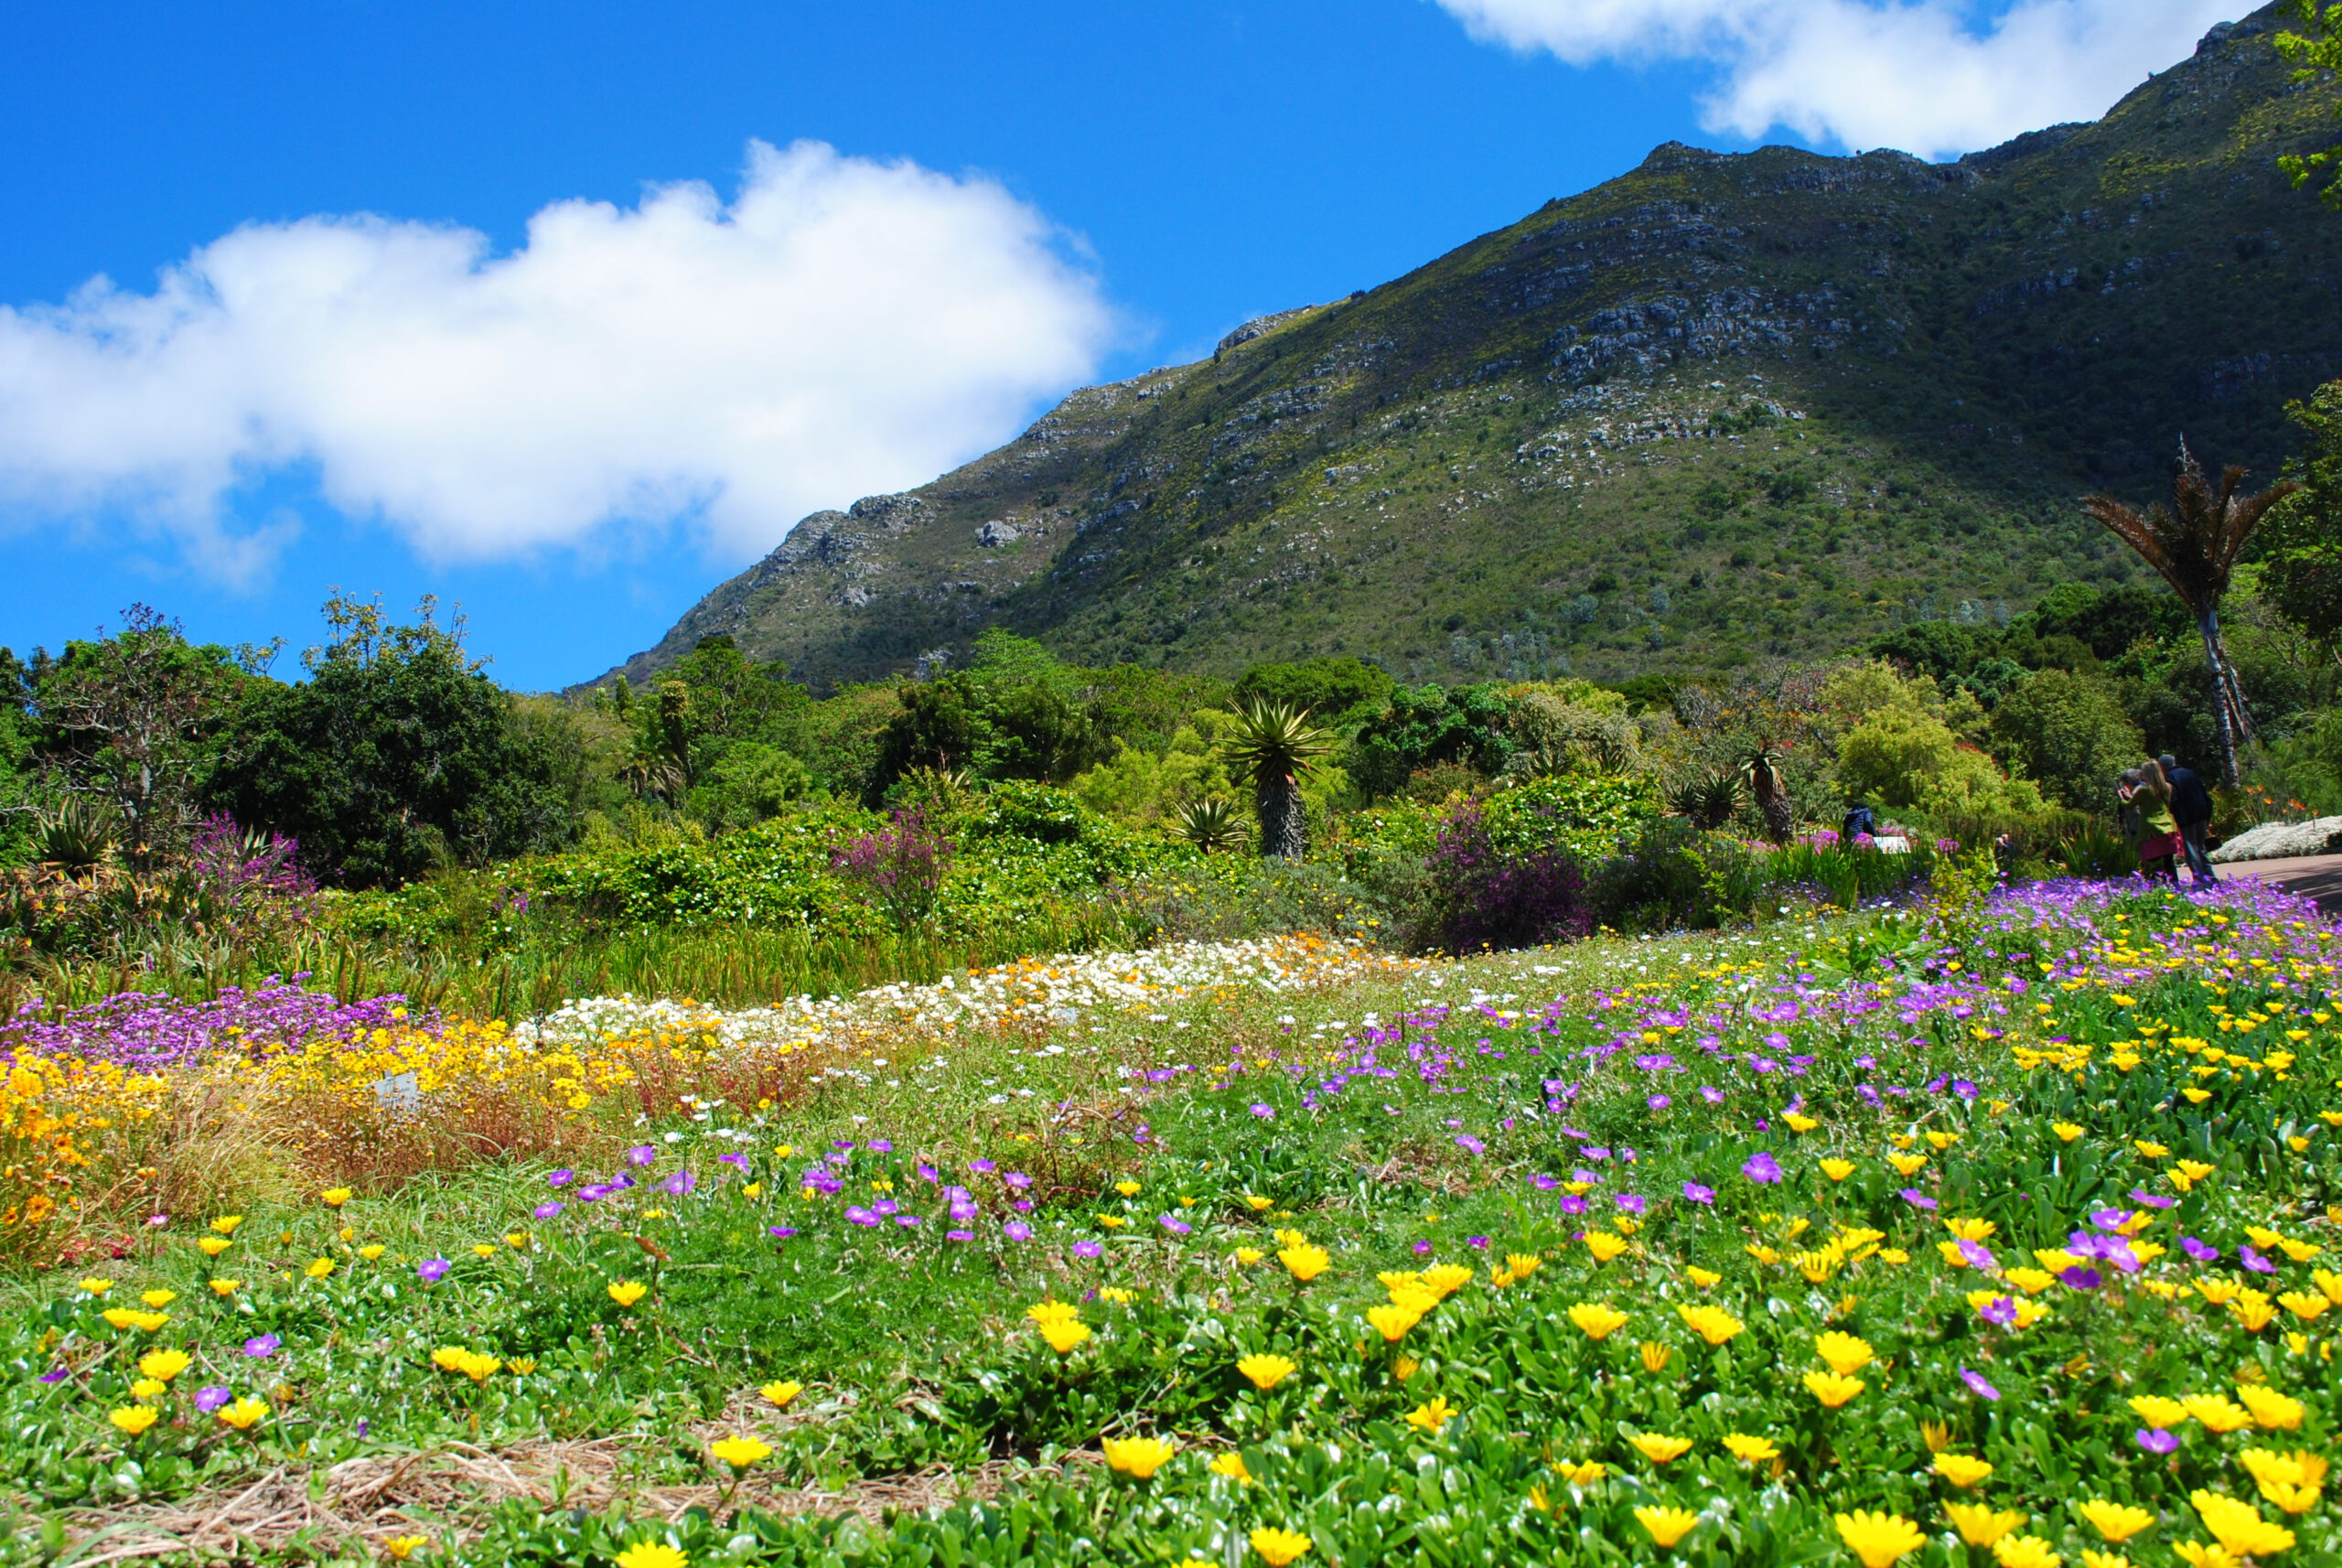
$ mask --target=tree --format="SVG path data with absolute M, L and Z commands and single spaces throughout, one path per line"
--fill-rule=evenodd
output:
M 1397 682 L 1386 671 L 1350 656 L 1316 658 L 1297 662 L 1254 664 L 1238 677 L 1234 695 L 1239 698 L 1252 698 L 1324 715 L 1330 726 L 1342 729 L 1372 717 L 1385 707 Z
M 2342 2 L 2319 5 L 2316 0 L 2291 0 L 2289 7 L 2307 30 L 2304 32 L 2283 31 L 2272 40 L 2277 52 L 2296 64 L 2293 81 L 2301 84 L 2342 72 Z M 2312 153 L 2281 156 L 2277 164 L 2299 190 L 2315 177 L 2331 170 L 2334 174 L 2317 194 L 2326 207 L 2342 211 L 2342 146 Z
M 1238 702 L 1234 722 L 1222 745 L 1231 773 L 1253 785 L 1261 854 L 1293 860 L 1304 858 L 1307 848 L 1307 821 L 1298 780 L 1335 746 L 1331 735 L 1309 724 L 1307 711 L 1255 699 Z
M 2224 471 L 2217 492 L 2183 441 L 2175 473 L 2173 502 L 2168 508 L 2158 502 L 2143 513 L 2102 494 L 2085 499 L 2089 513 L 2121 538 L 2165 579 L 2196 620 L 2210 672 L 2215 729 L 2225 780 L 2232 789 L 2240 782 L 2238 746 L 2253 734 L 2240 683 L 2221 639 L 2217 613 L 2239 556 L 2269 510 L 2299 487 L 2287 480 L 2251 495 L 2239 494 L 2246 470 L 2233 466 Z
M 247 826 L 274 830 L 299 840 L 302 862 L 321 879 L 356 887 L 396 884 L 429 870 L 444 857 L 475 865 L 560 843 L 571 828 L 544 746 L 516 725 L 509 699 L 462 650 L 459 627 L 437 627 L 426 599 L 417 626 L 386 626 L 380 608 L 335 594 L 326 607 L 335 639 L 304 656 L 309 681 L 256 691 L 237 714 L 233 747 L 210 781 L 211 800 Z
M 65 657 L 39 682 L 39 716 L 57 740 L 53 752 L 68 791 L 97 799 L 114 817 L 126 857 L 142 870 L 184 844 L 199 819 L 198 793 L 207 765 L 206 745 L 224 721 L 247 677 L 263 671 L 276 649 L 229 650 L 188 643 L 179 624 L 140 603 L 124 611 L 122 630 L 111 639 L 69 644 Z
M 2297 624 L 2332 657 L 2342 657 L 2342 381 L 2319 387 L 2307 403 L 2290 403 L 2287 414 L 2307 433 L 2306 451 L 2288 466 L 2288 477 L 2298 480 L 2303 488 L 2272 509 L 2262 529 L 2261 593 L 2282 614 Z
M 2032 676 L 2004 697 L 1993 714 L 1993 726 L 2000 753 L 2053 798 L 2072 808 L 2107 814 L 2111 811 L 2113 788 L 2122 770 L 2139 763 L 2144 756 L 2144 739 L 2122 708 L 2111 683 L 2101 678 L 2059 671 L 2044 671 Z

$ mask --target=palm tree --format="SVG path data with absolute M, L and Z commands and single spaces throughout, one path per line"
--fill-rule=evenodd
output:
M 2228 588 L 2235 562 L 2271 507 L 2300 487 L 2285 480 L 2251 495 L 2238 494 L 2247 470 L 2234 466 L 2224 470 L 2217 493 L 2182 440 L 2171 506 L 2155 503 L 2143 513 L 2104 495 L 2090 496 L 2082 503 L 2090 515 L 2119 536 L 2166 580 L 2196 618 L 2213 680 L 2214 716 L 2225 782 L 2233 789 L 2239 782 L 2238 746 L 2252 736 L 2251 722 L 2235 670 L 2228 659 L 2218 622 L 2217 609 Z
M 1261 854 L 1297 861 L 1307 853 L 1307 822 L 1298 782 L 1336 745 L 1332 734 L 1308 724 L 1308 711 L 1252 696 L 1239 703 L 1234 722 L 1224 741 L 1224 755 L 1233 774 L 1253 783 Z
M 1780 775 L 1782 754 L 1768 742 L 1760 742 L 1742 763 L 1741 771 L 1749 783 L 1751 795 L 1773 843 L 1785 845 L 1795 831 L 1794 814 Z

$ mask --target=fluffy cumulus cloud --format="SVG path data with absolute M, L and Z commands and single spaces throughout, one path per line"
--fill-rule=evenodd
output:
M 2026 0 L 1981 6 L 1958 0 L 1437 0 L 1479 37 L 1524 51 L 1544 50 L 1572 63 L 1684 58 L 1716 65 L 1719 85 L 1703 107 L 1708 128 L 1754 138 L 1782 125 L 1809 139 L 1864 149 L 1886 145 L 1936 158 L 1990 145 L 2023 132 L 2059 122 L 2095 118 L 2148 75 L 2184 57 L 2208 27 L 2239 12 L 2239 0 Z
M 381 519 L 439 560 L 510 556 L 684 518 L 735 558 L 768 549 L 806 511 L 919 482 L 1013 434 L 1037 402 L 1090 375 L 1116 328 L 1111 310 L 1044 217 L 992 182 L 849 157 L 814 142 L 780 150 L 757 143 L 735 200 L 695 182 L 652 188 L 636 208 L 565 200 L 534 215 L 523 247 L 500 256 L 474 231 L 371 217 L 324 217 L 242 229 L 203 247 L 144 294 L 96 279 L 60 306 L 0 310 L 0 510 L 23 517 L 126 520 L 169 533 L 223 575 L 250 570 L 275 540 L 229 521 L 232 494 L 275 471 L 300 464 L 344 513 Z

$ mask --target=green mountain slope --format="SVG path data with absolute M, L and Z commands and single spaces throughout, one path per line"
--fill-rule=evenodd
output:
M 2065 579 L 2122 580 L 2132 564 L 2075 507 L 2085 491 L 2156 494 L 2181 435 L 2206 458 L 2272 472 L 2289 445 L 2281 405 L 2342 371 L 2342 222 L 2286 186 L 2273 158 L 2328 130 L 2333 90 L 2290 86 L 2268 12 L 2222 28 L 2095 124 L 2055 127 L 1941 166 L 1887 151 L 1839 159 L 1778 146 L 1731 156 L 1669 144 L 1632 172 L 1478 240 L 1373 291 L 1251 324 L 1206 360 L 1075 393 L 1013 443 L 918 490 L 809 517 L 771 556 L 716 589 L 624 672 L 646 679 L 714 631 L 824 687 L 954 656 L 985 626 L 1007 625 L 1087 663 L 1128 660 L 1230 672 L 1256 659 L 1355 652 L 1411 679 L 1719 669 L 1761 656 L 1832 652 L 1913 618 L 1998 618 Z

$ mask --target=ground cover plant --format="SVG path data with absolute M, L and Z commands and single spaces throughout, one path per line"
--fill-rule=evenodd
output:
M 310 1008 L 285 1043 L 216 1044 L 143 1065 L 91 1023 L 77 1058 L 21 1050 L 10 1082 L 11 1181 L 72 1144 L 55 1226 L 84 1176 L 172 1183 L 209 1158 L 212 1185 L 147 1201 L 153 1221 L 81 1230 L 67 1265 L 14 1274 L 0 1472 L 26 1514 L 17 1551 L 87 1549 L 512 1562 L 1748 1562 L 2000 1563 L 2329 1562 L 2338 1541 L 2321 1494 L 2332 1408 L 2334 1027 L 2334 929 L 2285 895 L 2245 886 L 2184 897 L 2117 883 L 1985 890 L 1971 873 L 1924 911 L 1789 920 L 1703 940 L 1608 940 L 1446 963 L 1316 941 L 1201 947 L 1015 968 L 845 1001 L 739 1012 L 609 999 L 517 1029 Z

